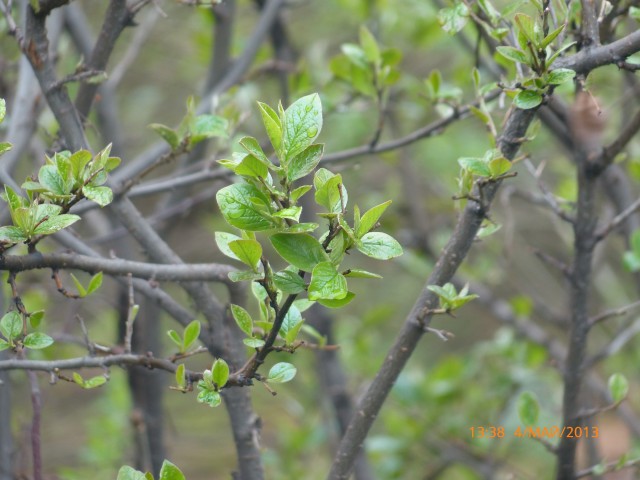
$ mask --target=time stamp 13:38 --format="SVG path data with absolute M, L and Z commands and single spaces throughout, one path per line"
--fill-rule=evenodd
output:
M 473 426 L 468 428 L 472 439 L 486 438 L 491 439 L 500 439 L 509 437 L 522 438 L 545 438 L 549 439 L 556 438 L 573 438 L 577 439 L 584 438 L 599 438 L 599 429 L 595 426 L 559 426 L 556 425 L 547 427 L 534 427 L 530 426 L 524 427 L 518 426 L 517 428 L 509 430 L 502 426 Z

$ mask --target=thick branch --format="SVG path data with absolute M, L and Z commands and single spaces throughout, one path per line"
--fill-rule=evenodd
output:
M 484 207 L 477 202 L 469 201 L 458 221 L 454 231 L 438 260 L 424 288 L 405 321 L 402 328 L 387 355 L 381 368 L 359 404 L 338 449 L 328 478 L 332 480 L 348 479 L 356 457 L 381 407 L 399 375 L 416 347 L 425 329 L 430 323 L 431 315 L 423 313 L 437 307 L 438 297 L 426 287 L 430 285 L 442 285 L 450 280 L 468 253 L 479 228 L 487 213 Z M 506 158 L 513 159 L 534 115 L 534 111 L 514 110 L 510 116 L 498 145 Z M 500 184 L 488 184 L 482 193 L 487 205 L 489 206 Z
M 73 254 L 45 254 L 36 253 L 22 256 L 12 255 L 6 255 L 0 258 L 0 270 L 5 270 L 16 272 L 28 270 L 49 268 L 56 269 L 76 269 L 91 273 L 101 272 L 117 276 L 125 276 L 130 273 L 135 277 L 163 281 L 213 281 L 226 283 L 230 282 L 227 276 L 229 272 L 234 271 L 233 267 L 221 264 L 164 264 L 147 263 L 114 258 L 103 258 Z

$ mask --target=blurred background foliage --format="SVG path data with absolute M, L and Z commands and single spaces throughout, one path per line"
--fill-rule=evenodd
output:
M 437 317 L 433 324 L 456 335 L 446 343 L 428 336 L 402 374 L 365 447 L 377 474 L 383 479 L 427 479 L 550 478 L 554 459 L 539 442 L 513 436 L 519 421 L 514 402 L 522 391 L 534 391 L 541 403 L 541 427 L 560 423 L 561 378 L 547 349 L 523 337 L 482 302 L 474 301 L 452 317 Z M 457 214 L 456 194 L 459 156 L 481 156 L 491 145 L 483 123 L 472 117 L 454 123 L 439 135 L 387 153 L 350 159 L 330 166 L 342 174 L 351 197 L 364 209 L 393 198 L 382 227 L 401 240 L 406 252 L 402 259 L 369 267 L 385 277 L 375 283 L 353 282 L 356 300 L 335 315 L 336 341 L 356 399 L 382 363 L 384 354 L 429 274 L 433 259 L 450 234 Z M 344 42 L 357 43 L 360 25 L 367 25 L 381 45 L 401 51 L 400 77 L 390 91 L 387 106 L 389 119 L 380 142 L 401 136 L 440 118 L 441 109 L 429 99 L 424 80 L 436 69 L 460 106 L 475 98 L 471 77 L 475 55 L 457 38 L 444 33 L 437 21 L 439 1 L 405 0 L 291 1 L 284 18 L 297 59 L 288 80 L 288 101 L 313 91 L 320 92 L 325 112 L 322 140 L 328 153 L 369 143 L 377 126 L 376 104 L 333 75 L 330 66 Z M 536 182 L 521 162 L 516 165 L 517 178 L 508 180 L 490 216 L 502 229 L 477 243 L 459 273 L 464 282 L 481 283 L 495 301 L 509 302 L 517 322 L 536 324 L 552 338 L 565 339 L 567 296 L 563 275 L 535 256 L 534 249 L 568 260 L 572 247 L 570 229 L 550 213 L 523 200 L 518 191 L 535 191 Z M 161 0 L 141 13 L 140 22 L 153 15 L 157 21 L 137 59 L 127 70 L 116 97 L 125 137 L 124 164 L 157 138 L 148 123 L 177 124 L 184 113 L 185 99 L 202 90 L 212 45 L 213 17 L 207 8 L 193 8 Z M 114 479 L 119 466 L 127 462 L 136 426 L 123 373 L 114 369 L 109 383 L 96 391 L 83 391 L 66 384 L 44 387 L 43 436 L 44 465 L 61 479 Z M 253 388 L 254 405 L 263 420 L 264 457 L 269 478 L 324 478 L 339 436 L 330 405 L 317 380 L 315 352 L 302 349 L 295 354 L 299 375 L 273 397 L 259 385 Z M 195 402 L 195 395 L 167 392 L 165 404 L 169 458 L 191 479 L 226 478 L 211 471 L 228 472 L 236 462 L 224 410 L 213 411 Z M 115 285 L 110 280 L 90 302 L 60 301 L 50 283 L 33 272 L 22 276 L 31 282 L 23 297 L 29 311 L 47 308 L 46 327 L 62 336 L 77 329 L 73 315 L 83 315 L 94 341 L 109 343 L 115 339 Z M 217 112 L 236 120 L 233 138 L 213 144 L 206 158 L 222 159 L 237 138 L 246 134 L 265 140 L 255 101 L 277 104 L 283 93 L 271 66 L 271 45 L 263 44 L 248 75 L 217 101 Z M 226 261 L 215 246 L 212 232 L 226 228 L 213 200 L 209 199 L 174 218 L 170 242 L 187 262 Z M 637 295 L 622 261 L 624 240 L 616 237 L 596 252 L 593 300 L 598 311 L 630 303 Z M 544 128 L 523 150 L 535 164 L 546 163 L 542 179 L 558 198 L 575 201 L 574 170 L 562 148 Z M 614 133 L 627 101 L 614 67 L 604 68 L 590 76 L 589 89 L 598 97 Z M 638 406 L 638 341 L 631 342 L 596 368 L 603 379 L 616 370 L 633 379 L 629 403 Z M 241 53 L 259 14 L 253 1 L 239 0 L 232 54 Z M 26 387 L 19 372 L 14 372 L 14 432 L 24 443 L 30 417 Z M 1 95 L 11 90 L 19 55 L 12 39 L 0 36 Z M 72 71 L 81 58 L 63 34 L 58 64 L 61 73 Z M 640 143 L 636 139 L 620 162 L 636 182 L 640 177 Z M 596 329 L 590 347 L 596 352 L 627 319 L 623 317 Z M 505 427 L 505 439 L 472 438 L 470 427 Z M 595 420 L 605 437 L 608 429 L 623 439 L 621 421 L 612 414 Z M 105 4 L 78 0 L 95 31 Z M 137 28 L 126 29 L 113 57 L 112 66 L 126 52 Z M 54 118 L 42 116 L 38 133 L 46 143 L 56 131 Z M 57 343 L 54 356 L 83 355 L 82 347 Z M 501 99 L 491 105 L 498 125 L 508 108 L 509 101 Z M 154 212 L 157 198 L 151 195 L 140 202 L 145 212 Z M 640 454 L 638 440 L 622 445 L 616 456 L 627 450 Z M 208 367 L 207 360 L 196 357 L 188 362 L 192 369 Z M 421 213 L 425 227 L 417 230 L 412 210 Z M 462 32 L 474 45 L 476 32 L 470 26 Z M 94 240 L 95 245 L 118 241 L 118 236 Z M 611 209 L 604 205 L 601 216 L 611 218 Z M 570 91 L 557 92 L 570 103 Z M 24 175 L 31 173 L 33 164 L 25 163 Z M 480 69 L 485 84 L 494 80 Z M 165 355 L 173 348 L 166 338 Z M 270 363 L 287 357 L 274 355 Z

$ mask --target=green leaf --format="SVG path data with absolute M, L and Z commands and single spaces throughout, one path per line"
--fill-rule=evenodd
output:
M 238 142 L 248 153 L 252 155 L 262 163 L 266 166 L 272 165 L 259 143 L 254 137 L 246 136 L 241 138 Z
M 15 311 L 10 311 L 4 315 L 0 321 L 0 332 L 7 340 L 11 341 L 21 335 L 23 327 L 23 322 L 21 317 L 19 313 Z
M 241 240 L 241 237 L 230 233 L 224 232 L 215 232 L 215 240 L 218 247 L 221 252 L 225 255 L 233 259 L 238 260 L 239 259 L 229 246 L 230 242 L 238 240 Z
M 84 381 L 83 388 L 87 389 L 91 389 L 99 387 L 103 385 L 107 382 L 107 379 L 103 376 L 96 376 Z
M 344 273 L 345 277 L 362 278 L 380 279 L 384 277 L 380 275 L 363 270 L 359 269 L 351 269 Z
M 253 321 L 249 313 L 243 308 L 237 305 L 231 304 L 231 310 L 232 314 L 236 322 L 239 327 L 247 336 L 251 337 L 253 333 Z
M 23 340 L 23 344 L 26 348 L 35 349 L 43 349 L 49 346 L 55 342 L 50 336 L 40 332 L 29 333 Z
M 178 387 L 182 388 L 186 388 L 186 368 L 184 364 L 179 364 L 177 368 L 176 369 L 175 376 Z
M 314 231 L 320 226 L 316 223 L 300 223 L 288 227 L 282 230 L 283 232 L 288 233 L 309 233 Z
M 7 142 L 0 142 L 0 155 L 1 155 L 12 149 L 12 144 Z
M 69 160 L 71 168 L 71 174 L 76 184 L 78 185 L 82 184 L 83 180 L 83 172 L 87 164 L 91 161 L 93 157 L 90 151 L 84 150 L 79 150 L 70 156 Z
M 488 165 L 490 173 L 492 177 L 497 177 L 503 175 L 508 172 L 511 168 L 512 164 L 506 158 L 502 157 L 498 157 L 490 161 Z
M 566 24 L 561 25 L 561 26 L 554 30 L 545 37 L 541 43 L 540 48 L 542 49 L 546 49 L 557 37 L 564 29 L 566 26 Z
M 30 325 L 34 328 L 38 328 L 40 325 L 44 316 L 45 311 L 43 310 L 38 310 L 40 311 L 35 311 L 30 313 L 29 318 Z
M 159 480 L 185 480 L 185 476 L 178 467 L 167 460 L 164 460 L 159 476 Z
M 70 214 L 60 214 L 42 222 L 36 227 L 33 233 L 37 235 L 45 235 L 54 233 L 67 227 L 71 225 L 80 219 L 79 215 Z
M 355 296 L 355 294 L 351 292 L 347 292 L 347 294 L 344 298 L 340 299 L 318 299 L 318 303 L 328 308 L 340 308 L 346 305 L 352 301 Z
M 619 373 L 617 373 L 610 376 L 608 382 L 609 392 L 613 400 L 616 404 L 620 402 L 625 399 L 627 395 L 629 390 L 629 386 L 628 381 L 624 375 Z
M 491 176 L 491 172 L 488 165 L 482 158 L 468 157 L 458 158 L 458 163 L 463 169 L 468 171 L 477 176 L 486 177 Z
M 314 185 L 316 190 L 315 195 L 315 200 L 317 204 L 325 208 L 328 212 L 335 213 L 341 213 L 347 205 L 348 199 L 347 191 L 343 184 L 341 175 L 336 175 L 330 174 L 331 176 L 324 181 L 320 175 L 324 176 L 324 172 L 329 172 L 325 169 L 321 169 L 316 172 L 314 179 Z
M 0 339 L 0 351 L 2 351 L 11 348 L 12 345 L 4 340 Z
M 118 472 L 117 479 L 115 480 L 146 480 L 147 478 L 145 474 L 129 466 L 122 466 Z
M 364 254 L 370 257 L 382 260 L 387 260 L 402 255 L 403 251 L 401 246 L 394 238 L 387 234 L 382 232 L 369 232 L 362 237 L 356 244 L 357 249 Z
M 39 183 L 53 193 L 59 195 L 67 195 L 71 192 L 66 187 L 66 183 L 59 173 L 58 168 L 54 165 L 45 165 L 40 168 L 38 175 Z
M 329 257 L 322 247 L 318 240 L 306 233 L 293 234 L 287 233 L 279 233 L 271 236 L 270 240 L 274 248 L 281 257 L 292 265 L 301 270 L 310 272 L 318 263 L 329 261 Z
M 367 62 L 367 57 L 363 49 L 358 45 L 353 44 L 349 43 L 344 43 L 346 44 L 341 45 L 341 50 L 354 67 L 367 71 L 369 70 L 369 66 Z
M 517 409 L 519 417 L 522 423 L 527 426 L 534 425 L 538 419 L 540 407 L 536 396 L 533 392 L 525 391 L 519 397 L 517 403 Z
M 360 44 L 365 55 L 368 61 L 375 64 L 379 63 L 381 60 L 381 55 L 379 47 L 375 38 L 367 28 L 364 25 L 360 27 L 359 36 L 360 40 Z
M 113 199 L 113 193 L 110 187 L 103 186 L 98 186 L 86 185 L 82 188 L 82 192 L 85 197 L 103 207 L 111 203 Z
M 82 284 L 73 273 L 70 274 L 78 292 L 79 296 L 82 298 L 86 296 L 87 295 L 87 291 L 86 290 Z
M 322 107 L 319 95 L 316 93 L 303 97 L 293 103 L 285 112 L 285 116 L 283 126 L 283 139 L 282 143 L 283 155 L 283 163 L 286 165 L 297 155 L 303 151 L 312 144 L 319 134 L 322 128 Z
M 15 192 L 12 188 L 5 184 L 4 186 L 5 192 L 6 200 L 9 206 L 11 212 L 13 212 L 19 208 L 28 206 L 27 200 L 22 197 Z
M 277 153 L 280 149 L 282 141 L 282 126 L 279 118 L 276 112 L 268 105 L 262 102 L 258 102 L 265 129 L 272 145 Z
M 530 90 L 523 90 L 518 93 L 514 98 L 514 105 L 519 108 L 525 110 L 534 108 L 538 106 L 542 103 L 542 96 L 539 92 Z
M 198 388 L 202 390 L 198 393 L 197 400 L 198 402 L 207 404 L 213 408 L 219 406 L 221 403 L 221 397 L 219 393 L 213 390 L 210 390 L 205 388 L 201 388 L 202 380 L 198 384 Z
M 204 114 L 196 117 L 193 121 L 189 128 L 190 142 L 192 145 L 213 137 L 227 137 L 228 121 L 221 117 L 209 114 Z
M 527 65 L 530 65 L 531 61 L 526 53 L 520 50 L 513 47 L 505 46 L 499 46 L 495 48 L 502 56 L 509 60 Z
M 290 195 L 291 202 L 294 204 L 305 194 L 313 187 L 310 185 L 303 185 L 293 190 Z
M 255 338 L 245 338 L 244 340 L 243 338 L 243 343 L 247 346 L 253 348 L 260 348 L 264 346 L 265 345 L 265 341 L 261 339 Z
M 285 362 L 281 362 L 274 365 L 270 370 L 268 376 L 267 381 L 273 383 L 285 383 L 291 381 L 295 376 L 297 371 L 296 367 L 291 364 Z
M 296 206 L 292 207 L 285 208 L 274 213 L 274 217 L 294 220 L 295 221 L 299 221 L 299 218 L 302 212 L 302 207 Z
M 0 228 L 0 242 L 13 243 L 20 243 L 28 240 L 21 228 L 14 226 L 4 226 Z
M 0 98 L 0 123 L 3 121 L 6 115 L 6 101 L 2 98 Z
M 348 292 L 346 278 L 336 270 L 335 266 L 330 262 L 319 262 L 313 269 L 310 284 L 308 290 L 308 298 L 311 300 L 326 299 L 330 300 L 335 299 L 341 299 L 345 298 Z
M 514 19 L 519 28 L 519 38 L 518 38 L 521 48 L 526 49 L 526 40 L 530 41 L 534 48 L 538 48 L 538 44 L 536 32 L 535 20 L 531 17 L 525 14 L 521 13 L 517 13 L 514 17 Z
M 216 199 L 220 209 L 226 221 L 231 225 L 242 230 L 259 231 L 275 228 L 276 224 L 266 214 L 257 208 L 252 199 L 256 199 L 266 207 L 269 205 L 269 201 L 262 192 L 252 185 L 246 184 L 232 184 L 218 191 L 216 195 Z
M 389 200 L 368 210 L 361 218 L 358 226 L 356 230 L 356 237 L 361 238 L 365 234 L 369 232 L 377 223 L 379 219 L 384 212 L 391 203 L 391 200 Z
M 301 313 L 298 308 L 294 305 L 292 305 L 287 312 L 281 326 L 279 333 L 282 337 L 286 337 L 289 332 L 293 329 L 299 324 L 303 322 Z
M 234 240 L 228 243 L 228 247 L 235 255 L 237 259 L 249 266 L 255 272 L 257 272 L 257 266 L 260 261 L 262 254 L 262 248 L 260 243 L 255 240 L 248 240 L 241 239 L 237 240 Z
M 164 140 L 168 143 L 172 150 L 176 150 L 180 144 L 180 139 L 176 131 L 162 124 L 157 123 L 153 123 L 148 126 L 153 130 Z
M 76 372 L 73 372 L 72 377 L 74 382 L 78 385 L 83 387 L 85 383 L 85 382 L 81 375 Z
M 640 271 L 640 255 L 634 251 L 626 251 L 623 256 L 623 264 L 629 271 L 634 272 Z
M 185 327 L 182 346 L 182 351 L 186 352 L 198 338 L 200 334 L 201 328 L 201 323 L 197 320 L 193 320 Z
M 103 274 L 102 272 L 98 272 L 93 276 L 92 277 L 87 287 L 87 295 L 89 295 L 96 291 L 101 287 L 103 279 Z
M 172 341 L 182 350 L 183 345 L 183 341 L 181 337 L 176 331 L 171 329 L 171 330 L 167 331 L 167 334 Z
M 276 273 L 273 278 L 275 286 L 284 293 L 291 294 L 297 294 L 305 291 L 305 281 L 299 276 L 297 272 L 286 269 Z
M 564 68 L 561 68 L 550 71 L 546 77 L 546 82 L 555 85 L 559 85 L 567 82 L 572 81 L 576 74 L 574 70 Z
M 639 22 L 640 22 L 640 9 L 639 7 L 631 6 L 629 8 L 629 16 L 633 19 Z
M 456 4 L 451 8 L 441 9 L 438 13 L 438 20 L 444 31 L 452 35 L 460 31 L 466 25 L 469 15 L 469 11 L 467 7 L 464 3 L 461 2 Z
M 259 280 L 263 279 L 264 275 L 260 272 L 248 271 L 232 271 L 228 273 L 228 278 L 233 282 L 251 281 L 255 280 Z
M 229 376 L 229 367 L 225 360 L 219 357 L 214 363 L 212 367 L 212 376 L 213 380 L 219 388 L 223 388 L 226 384 L 228 380 Z
M 287 177 L 290 182 L 292 182 L 309 174 L 316 168 L 322 156 L 324 148 L 324 144 L 312 144 L 306 148 L 301 152 L 291 159 L 287 166 Z

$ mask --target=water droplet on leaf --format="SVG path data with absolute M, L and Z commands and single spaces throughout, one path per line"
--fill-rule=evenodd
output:
M 307 134 L 310 138 L 315 136 L 318 132 L 318 128 L 314 126 L 315 127 L 311 127 L 307 130 Z

